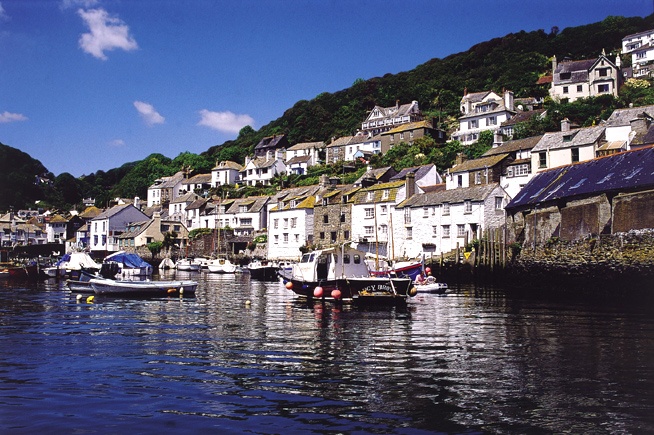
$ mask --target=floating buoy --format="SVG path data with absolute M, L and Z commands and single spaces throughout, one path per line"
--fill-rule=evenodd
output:
M 250 306 L 251 305 L 251 301 L 250 300 L 246 300 L 245 303 L 246 306 Z
M 184 290 L 183 286 L 179 291 L 180 295 L 183 295 L 184 291 Z
M 93 303 L 94 301 L 94 296 L 89 296 L 88 298 L 87 296 L 86 302 L 89 303 Z
M 428 267 L 425 268 L 425 273 L 429 274 L 431 271 L 432 270 Z
M 81 294 L 77 294 L 76 299 L 78 302 L 82 300 L 83 296 Z
M 173 288 L 171 288 L 167 290 L 168 295 L 169 294 L 172 294 L 177 292 L 177 289 Z
M 317 298 L 322 298 L 323 296 L 323 289 L 321 286 L 317 286 L 314 290 L 313 295 Z
M 293 288 L 293 283 L 290 281 L 285 284 L 285 287 L 290 290 Z
M 332 299 L 333 298 L 337 300 L 340 299 L 342 295 L 340 290 L 336 289 L 331 292 Z
M 416 296 L 418 292 L 416 287 L 414 285 L 409 291 L 409 296 L 412 297 Z

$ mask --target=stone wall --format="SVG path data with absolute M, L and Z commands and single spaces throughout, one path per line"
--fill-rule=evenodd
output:
M 638 193 L 618 195 L 613 200 L 614 207 L 613 232 L 624 232 L 633 229 L 654 228 L 654 191 L 647 191 Z

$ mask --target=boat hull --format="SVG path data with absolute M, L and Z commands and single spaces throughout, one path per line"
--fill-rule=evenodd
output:
M 248 270 L 252 279 L 264 281 L 276 281 L 278 278 L 277 271 L 278 273 L 278 267 L 272 266 L 262 266 L 260 267 L 248 267 Z
M 118 281 L 102 279 L 93 279 L 89 281 L 94 293 L 98 295 L 128 295 L 151 296 L 184 295 L 191 295 L 195 293 L 198 283 L 193 281 Z
M 312 299 L 349 302 L 363 304 L 398 304 L 405 303 L 410 296 L 413 283 L 410 278 L 393 278 L 364 277 L 360 278 L 346 278 L 313 282 L 303 281 L 291 278 L 288 282 L 292 283 L 292 291 L 299 296 Z M 317 297 L 314 292 L 318 286 L 322 289 L 322 296 Z M 340 297 L 334 297 L 334 290 L 340 291 Z

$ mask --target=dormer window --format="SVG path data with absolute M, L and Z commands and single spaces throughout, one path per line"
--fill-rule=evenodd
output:
M 374 197 L 374 192 L 370 191 L 368 193 L 367 191 L 367 196 L 366 198 L 368 202 L 373 201 Z
M 390 195 L 390 190 L 388 189 L 384 189 L 382 192 L 382 199 L 388 199 Z

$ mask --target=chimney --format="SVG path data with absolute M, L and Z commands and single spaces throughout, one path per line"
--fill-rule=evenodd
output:
M 570 130 L 570 122 L 568 118 L 563 118 L 565 119 L 561 120 L 561 131 L 564 132 L 569 132 Z
M 320 188 L 324 188 L 328 186 L 329 182 L 329 178 L 327 174 L 322 174 L 319 179 L 319 186 Z
M 251 159 L 249 155 L 245 157 L 244 166 L 247 166 L 251 161 Z
M 492 147 L 495 148 L 496 148 L 502 145 L 503 143 L 503 136 L 499 130 L 494 133 L 494 139 Z
M 332 186 L 337 186 L 339 181 L 340 181 L 339 177 L 330 177 L 329 180 L 329 184 Z
M 161 227 L 161 217 L 160 212 L 154 212 L 152 217 L 154 226 L 155 228 L 160 229 Z
M 272 154 L 271 150 L 267 150 L 266 153 L 266 160 L 270 160 L 272 158 Z
M 415 193 L 415 175 L 412 171 L 406 174 L 405 184 L 406 198 L 408 198 L 412 197 Z
M 554 88 L 555 80 L 555 73 L 557 66 L 557 59 L 555 55 L 552 58 L 552 79 L 551 86 L 552 90 Z
M 645 134 L 648 130 L 652 120 L 643 113 L 640 113 L 635 119 L 630 120 L 631 130 L 637 134 Z
M 507 110 L 514 111 L 514 95 L 512 91 L 505 91 L 504 94 L 504 103 L 505 107 Z
M 461 164 L 467 160 L 465 154 L 463 153 L 458 153 L 455 159 L 455 166 Z

